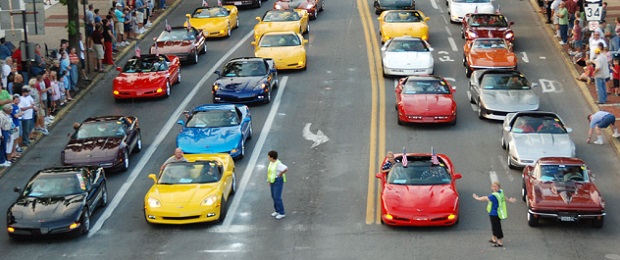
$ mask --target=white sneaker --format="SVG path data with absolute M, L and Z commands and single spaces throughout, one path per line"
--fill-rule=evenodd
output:
M 11 166 L 11 162 L 9 161 L 5 161 L 5 163 L 0 164 L 0 167 L 10 167 Z
M 565 45 L 566 43 L 562 41 L 559 41 L 560 46 L 561 45 Z
M 278 220 L 285 218 L 284 217 L 286 216 L 282 214 L 279 214 L 274 217 Z
M 603 141 L 602 140 L 598 140 L 593 142 L 595 144 L 602 145 L 603 143 Z
M 125 46 L 126 45 L 127 45 L 131 44 L 127 41 L 124 41 Z
M 54 116 L 50 115 L 47 117 L 51 120 L 54 120 L 56 118 Z
M 613 137 L 616 138 L 620 137 L 620 133 L 615 133 L 614 132 Z
M 278 212 L 274 212 L 270 215 L 273 217 L 277 217 L 275 216 L 279 215 Z

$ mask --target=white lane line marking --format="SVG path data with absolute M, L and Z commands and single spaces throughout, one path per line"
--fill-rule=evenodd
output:
M 523 56 L 522 58 L 524 62 L 529 63 L 529 58 L 527 56 L 526 52 L 521 52 Z
M 229 230 L 232 220 L 235 215 L 240 203 L 242 197 L 254 171 L 258 159 L 261 154 L 264 145 L 266 141 L 267 136 L 275 118 L 275 116 L 280 105 L 283 94 L 289 76 L 284 76 L 280 82 L 277 95 L 273 102 L 270 110 L 265 122 L 258 140 L 253 151 L 250 159 L 246 167 L 238 189 L 236 193 L 233 197 L 232 203 L 227 213 L 228 217 L 224 219 L 222 226 L 222 230 Z M 266 182 L 260 182 L 266 185 Z
M 498 182 L 499 182 L 497 175 L 495 171 L 490 171 L 489 174 L 490 179 L 491 183 Z
M 102 227 L 106 220 L 110 217 L 138 176 L 142 171 L 164 139 L 176 124 L 179 115 L 185 110 L 189 103 L 205 83 L 207 79 L 213 75 L 214 71 L 220 67 L 233 53 L 253 35 L 252 30 L 240 41 L 229 50 L 203 77 L 196 85 L 183 101 L 172 114 L 172 115 L 161 129 L 159 133 L 146 151 L 143 156 L 133 170 L 128 178 L 121 187 L 110 203 L 95 224 L 92 226 L 88 236 L 89 239 L 96 234 Z
M 547 60 L 546 59 L 546 57 L 544 56 L 540 56 L 539 59 Z
M 445 23 L 445 24 L 449 24 L 449 23 L 445 16 L 441 16 L 443 20 Z
M 216 249 L 212 250 L 202 250 L 198 252 L 207 253 L 232 253 L 243 252 L 243 250 L 229 250 L 223 249 L 219 250 Z
M 432 0 L 430 1 L 432 6 L 434 9 L 438 9 L 439 8 L 435 0 Z
M 500 166 L 501 164 L 503 168 L 506 172 L 509 172 L 509 168 L 508 167 L 505 163 L 507 161 L 504 161 L 504 157 L 503 157 L 500 155 L 498 155 L 498 158 L 500 162 Z
M 458 51 L 457 46 L 455 42 L 453 37 L 448 37 L 448 40 L 450 44 L 452 51 L 456 51 L 454 52 Z
M 452 36 L 452 34 L 449 28 L 447 27 L 449 26 L 445 26 L 445 28 L 449 36 Z

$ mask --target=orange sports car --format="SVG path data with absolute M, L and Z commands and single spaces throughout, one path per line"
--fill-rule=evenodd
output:
M 517 58 L 512 49 L 512 44 L 501 38 L 475 38 L 477 39 L 468 40 L 464 46 L 464 51 L 463 64 L 466 69 L 466 76 L 470 77 L 473 71 L 479 69 L 517 69 Z

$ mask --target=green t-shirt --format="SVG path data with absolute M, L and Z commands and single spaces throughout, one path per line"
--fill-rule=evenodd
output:
M 12 99 L 11 94 L 6 90 L 4 89 L 0 91 L 0 104 L 5 103 L 2 101 L 12 101 Z
M 558 25 L 568 25 L 569 18 L 568 16 L 569 14 L 567 8 L 561 8 L 563 9 L 559 9 L 558 12 L 563 17 L 559 17 L 558 23 L 560 24 Z

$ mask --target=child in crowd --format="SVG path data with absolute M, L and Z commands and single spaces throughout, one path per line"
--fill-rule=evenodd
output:
M 612 73 L 613 87 L 613 92 L 615 95 L 616 96 L 620 96 L 620 60 L 618 59 L 613 59 L 613 66 L 611 66 Z
M 592 61 L 590 60 L 586 60 L 586 66 L 582 69 L 584 69 L 584 72 L 579 76 L 581 77 L 577 78 L 578 80 L 587 82 L 587 84 L 591 84 L 593 78 L 594 70 L 594 65 Z
M 51 111 L 53 114 L 56 110 L 58 106 L 59 108 L 61 101 L 62 96 L 61 93 L 61 87 L 60 89 L 61 82 L 58 81 L 57 72 L 53 70 L 50 74 L 51 83 L 52 89 L 52 102 L 51 106 L 52 106 Z

